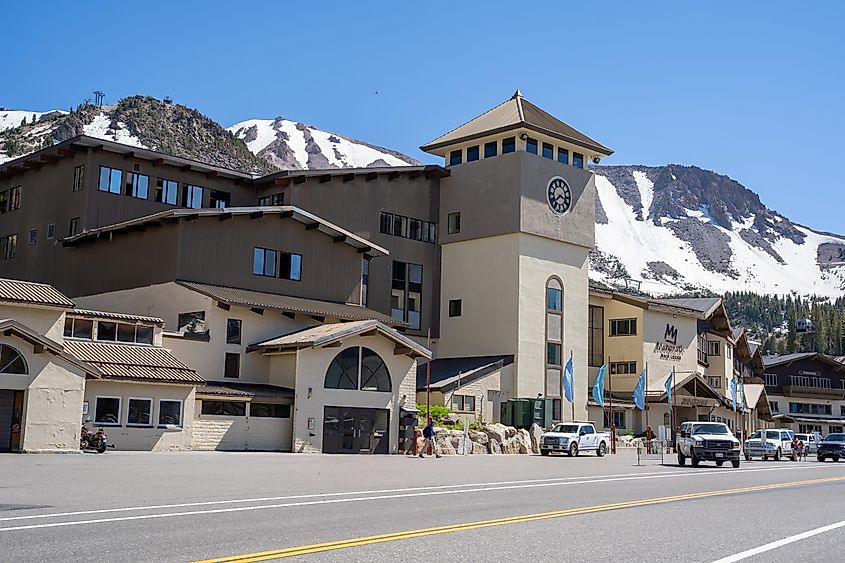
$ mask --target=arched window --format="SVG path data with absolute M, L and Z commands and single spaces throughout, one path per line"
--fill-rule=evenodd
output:
M 382 358 L 373 351 L 367 348 L 362 348 L 361 373 L 361 390 L 389 392 L 392 390 L 390 376 L 386 365 Z
M 337 354 L 330 364 L 325 378 L 324 387 L 330 389 L 343 389 L 388 392 L 392 391 L 391 379 L 387 366 L 381 357 L 371 349 L 362 347 L 350 347 Z
M 14 348 L 4 344 L 0 344 L 0 373 L 26 375 L 28 371 L 26 363 L 22 355 Z

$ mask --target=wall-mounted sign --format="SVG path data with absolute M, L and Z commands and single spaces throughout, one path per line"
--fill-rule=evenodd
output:
M 702 398 L 683 395 L 678 395 L 676 398 L 680 407 L 701 407 L 708 408 L 717 406 L 717 401 L 713 399 Z
M 561 176 L 556 176 L 550 179 L 547 188 L 547 200 L 550 207 L 554 212 L 561 215 L 567 213 L 570 209 L 572 202 L 572 192 L 567 182 Z
M 674 345 L 672 344 L 656 343 L 654 348 L 654 352 L 661 360 L 670 361 L 681 361 L 685 350 L 684 346 Z
M 312 431 L 315 430 L 315 418 L 311 417 L 309 417 L 307 421 L 307 426 L 308 430 Z
M 88 401 L 84 401 L 82 407 L 82 412 L 83 416 L 89 414 L 89 403 Z
M 667 323 L 666 326 L 664 337 L 665 342 L 673 345 L 677 345 L 678 331 L 674 325 Z

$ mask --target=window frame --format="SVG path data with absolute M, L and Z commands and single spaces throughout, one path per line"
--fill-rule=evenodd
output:
M 502 140 L 502 148 L 501 153 L 502 155 L 510 153 L 516 152 L 516 136 L 504 138 Z
M 562 353 L 563 351 L 561 342 L 547 341 L 546 344 L 546 366 L 555 367 L 559 367 L 563 365 L 563 358 Z M 553 362 L 552 354 L 551 351 L 557 349 L 557 362 Z
M 557 162 L 559 162 L 568 165 L 570 164 L 569 151 L 568 149 L 558 146 L 557 149 Z M 560 157 L 563 156 L 563 159 Z
M 621 318 L 619 319 L 609 319 L 609 336 L 613 337 L 638 336 L 638 318 Z M 620 327 L 622 322 L 627 323 L 628 328 L 628 332 L 620 332 Z
M 588 305 L 588 365 L 591 367 L 602 367 L 604 358 L 604 329 L 605 307 L 597 305 Z M 597 324 L 593 322 L 593 310 L 600 310 L 600 317 Z M 595 345 L 598 340 L 599 344 Z M 596 350 L 597 346 L 600 349 Z
M 480 145 L 473 145 L 466 148 L 466 162 L 476 161 L 480 159 Z
M 721 350 L 722 349 L 721 342 L 717 340 L 707 340 L 707 357 L 721 357 Z
M 155 202 L 176 206 L 178 203 L 179 182 L 161 177 L 156 177 L 156 185 Z M 172 195 L 172 201 L 170 201 Z
M 250 402 L 249 407 L 249 417 L 276 419 L 288 419 L 292 418 L 292 405 L 288 404 L 276 403 Z M 276 407 L 273 409 L 281 407 L 285 407 L 288 414 L 279 416 L 274 414 L 254 414 L 253 409 L 257 406 L 262 406 Z
M 282 251 L 279 252 L 278 277 L 285 280 L 298 282 L 302 282 L 302 254 L 291 252 Z M 298 262 L 297 277 L 293 277 L 293 271 L 294 258 L 298 258 Z
M 555 152 L 554 145 L 550 143 L 542 142 L 541 145 L 541 156 L 550 160 L 554 160 Z
M 100 165 L 100 171 L 98 179 L 98 191 L 106 193 L 118 194 L 122 194 L 123 186 L 123 181 L 125 172 L 122 169 L 114 168 L 108 166 Z M 103 189 L 103 179 L 104 181 L 103 173 L 107 170 L 108 172 L 108 181 L 105 189 Z M 115 183 L 114 172 L 120 173 Z
M 159 398 L 158 402 L 157 423 L 157 428 L 183 428 L 184 422 L 184 401 L 180 399 Z M 179 403 L 179 423 L 177 424 L 162 423 L 161 417 L 162 415 L 162 410 L 161 405 L 166 402 L 171 403 Z
M 191 209 L 202 209 L 205 188 L 198 185 L 187 183 L 183 183 L 183 207 Z M 198 202 L 196 201 L 197 197 L 200 198 Z
M 227 318 L 226 327 L 226 343 L 229 344 L 239 345 L 242 344 L 242 337 L 243 323 L 242 319 L 231 318 Z M 237 333 L 236 338 L 230 334 L 230 324 L 233 322 L 237 324 Z
M 74 175 L 72 187 L 73 192 L 81 191 L 84 189 L 85 171 L 85 164 L 81 164 L 74 167 Z
M 449 235 L 455 234 L 459 234 L 461 231 L 461 214 L 460 210 L 455 212 L 452 212 L 447 215 L 447 230 Z
M 498 141 L 490 141 L 485 143 L 484 144 L 484 158 L 489 158 L 494 157 L 498 155 Z
M 200 412 L 200 417 L 205 416 L 239 417 L 246 417 L 248 401 L 234 401 L 214 399 L 210 400 L 201 399 Z M 225 413 L 225 404 L 228 403 L 243 406 L 243 414 L 230 414 Z M 218 404 L 221 406 L 220 413 L 209 413 L 203 412 L 207 404 Z
M 129 173 L 131 182 L 127 184 L 131 187 L 128 195 L 134 198 L 144 200 L 149 200 L 149 192 L 150 176 L 133 171 Z M 140 179 L 142 178 L 146 179 L 146 183 L 143 187 L 144 194 L 140 196 Z
M 228 352 L 228 351 L 224 353 L 224 370 L 223 375 L 224 379 L 240 379 L 240 364 L 241 354 L 238 352 Z M 235 371 L 235 375 L 231 375 L 230 368 L 230 358 L 236 358 L 236 364 L 234 367 Z
M 154 400 L 150 397 L 127 397 L 127 404 L 125 423 L 126 427 L 149 428 L 153 427 L 154 413 L 153 409 L 154 407 Z M 149 423 L 131 423 L 129 419 L 131 412 L 131 405 L 133 401 L 144 401 L 148 403 L 149 407 Z
M 463 154 L 463 149 L 457 149 L 450 151 L 449 156 L 449 166 L 453 166 L 462 164 Z
M 279 253 L 277 250 L 263 247 L 254 247 L 253 257 L 252 274 L 264 277 L 272 277 L 274 278 L 278 276 L 279 264 Z M 273 269 L 272 273 L 267 274 L 267 263 L 268 253 L 272 253 L 273 257 Z M 262 261 L 261 259 L 262 268 L 261 272 L 256 271 L 256 259 L 259 252 L 261 250 Z
M 585 159 L 584 154 L 572 151 L 572 166 L 576 168 L 585 169 Z
M 93 424 L 96 426 L 119 427 L 121 426 L 122 408 L 123 404 L 122 397 L 118 396 L 102 395 L 96 395 L 94 403 L 94 411 Z M 105 422 L 97 420 L 97 405 L 100 399 L 118 400 L 117 409 L 117 414 L 116 416 L 117 422 Z
M 448 300 L 448 317 L 451 318 L 462 317 L 462 298 Z
M 476 397 L 472 395 L 453 393 L 450 400 L 450 407 L 454 412 L 465 413 L 475 413 L 476 409 Z M 456 398 L 459 402 L 459 408 L 455 408 Z M 472 408 L 468 408 L 468 403 L 471 403 Z
M 537 155 L 539 155 L 539 143 L 538 139 L 528 136 L 525 140 L 526 152 Z

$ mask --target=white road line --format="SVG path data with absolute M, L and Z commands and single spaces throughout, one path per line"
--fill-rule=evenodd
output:
M 589 478 L 591 483 L 596 477 L 580 476 L 578 477 L 569 477 L 471 483 L 371 490 L 264 497 L 153 505 L 99 509 L 6 517 L 0 517 L 0 522 L 30 520 L 123 512 L 143 511 L 218 505 L 305 499 L 377 494 L 456 489 L 459 488 L 541 483 L 580 482 Z M 719 469 L 697 470 L 682 472 L 665 471 L 642 473 L 612 474 L 600 477 L 607 479 L 631 477 L 658 476 L 672 477 L 690 475 L 706 475 L 727 471 Z M 733 470 L 731 474 L 738 472 L 753 472 L 796 469 L 792 466 Z M 810 466 L 819 469 L 823 466 Z
M 713 563 L 734 563 L 784 546 L 799 541 L 827 532 L 843 527 L 845 527 L 845 521 L 841 521 L 836 523 L 828 525 L 785 538 L 727 557 L 718 560 Z
M 303 501 L 252 506 L 223 508 L 154 514 L 149 514 L 35 524 L 20 525 L 0 528 L 0 532 L 3 532 L 117 522 L 239 512 L 284 508 L 404 498 L 487 492 L 492 491 L 537 488 L 615 482 L 661 479 L 690 476 L 719 474 L 732 475 L 739 473 L 791 470 L 795 467 L 776 467 L 772 468 L 726 470 L 718 469 L 706 471 L 690 471 L 682 473 L 655 473 L 647 475 L 637 474 L 618 477 L 589 478 L 562 482 L 533 482 L 521 484 L 494 486 L 478 486 L 472 488 L 449 490 L 433 490 L 429 487 L 422 491 L 405 493 Z

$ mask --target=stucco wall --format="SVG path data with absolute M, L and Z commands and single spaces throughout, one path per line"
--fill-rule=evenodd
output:
M 14 305 L 8 304 L 0 304 L 0 319 L 13 319 L 26 326 L 32 330 L 58 343 L 62 343 L 65 310 L 57 308 L 45 308 L 18 304 Z
M 85 398 L 89 406 L 89 428 L 100 427 L 93 422 L 97 396 L 121 397 L 120 426 L 103 426 L 110 443 L 114 443 L 116 450 L 165 451 L 191 450 L 191 438 L 194 416 L 194 403 L 195 387 L 188 385 L 178 385 L 156 384 L 99 380 L 88 380 L 85 390 Z M 128 398 L 153 398 L 152 427 L 131 427 L 127 425 L 128 407 Z M 177 400 L 182 401 L 182 429 L 158 428 L 159 404 L 160 399 Z

